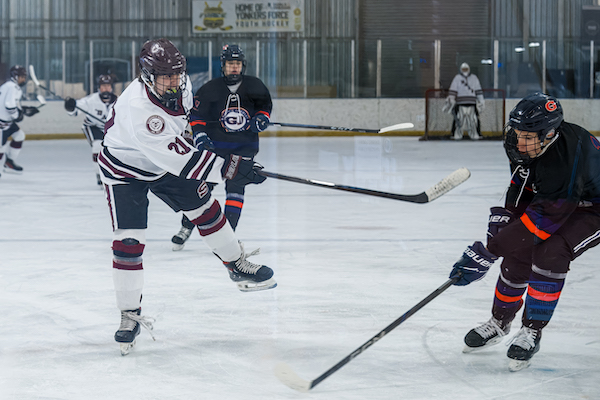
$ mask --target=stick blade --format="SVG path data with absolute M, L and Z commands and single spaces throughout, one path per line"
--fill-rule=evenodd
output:
M 35 71 L 33 65 L 29 65 L 29 73 L 30 77 L 36 86 L 40 86 L 40 83 L 36 76 Z
M 398 130 L 413 128 L 415 124 L 409 123 L 399 123 L 401 124 L 396 124 L 391 126 L 385 127 L 379 130 L 379 133 L 383 133 Z
M 37 97 L 38 102 L 40 102 L 40 107 L 46 104 L 46 100 L 45 99 L 42 95 L 38 94 L 37 93 L 36 99 Z
M 306 393 L 312 388 L 311 386 L 312 382 L 307 381 L 301 378 L 294 372 L 290 366 L 284 363 L 280 363 L 275 366 L 274 371 L 275 375 L 282 383 L 291 388 L 300 392 Z
M 443 195 L 464 182 L 469 178 L 471 174 L 468 169 L 463 167 L 455 171 L 443 179 L 435 185 L 427 190 L 426 190 L 425 194 L 426 194 L 429 202 Z

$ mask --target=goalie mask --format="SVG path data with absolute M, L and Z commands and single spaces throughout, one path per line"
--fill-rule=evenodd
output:
M 146 85 L 150 91 L 165 107 L 176 111 L 178 108 L 178 102 L 185 88 L 186 80 L 186 60 L 173 43 L 165 38 L 147 41 L 143 46 L 140 53 L 139 63 L 140 67 L 140 79 Z
M 556 141 L 559 135 L 558 128 L 563 121 L 563 113 L 562 108 L 558 100 L 552 96 L 541 93 L 536 93 L 523 98 L 513 109 L 509 115 L 509 121 L 504 130 L 504 144 L 505 150 L 510 160 L 519 165 L 527 165 L 546 151 L 549 146 Z
M 14 65 L 14 66 L 10 68 L 10 74 L 11 80 L 18 84 L 22 88 L 25 84 L 28 76 L 25 67 L 24 67 L 20 65 Z M 19 77 L 25 77 L 25 79 L 21 82 L 19 82 Z
M 237 45 L 225 45 L 222 52 L 221 59 L 221 71 L 224 77 L 225 81 L 227 85 L 233 85 L 238 83 L 242 80 L 242 76 L 245 74 L 246 66 L 246 62 L 244 53 L 241 48 Z M 226 74 L 226 61 L 242 61 L 242 68 L 240 74 Z
M 470 67 L 466 62 L 461 64 L 460 69 L 461 74 L 466 77 L 467 76 L 470 74 Z

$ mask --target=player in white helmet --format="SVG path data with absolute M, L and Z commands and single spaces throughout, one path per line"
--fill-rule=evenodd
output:
M 451 134 L 453 139 L 458 140 L 463 139 L 463 132 L 466 130 L 471 139 L 475 140 L 482 139 L 479 115 L 484 110 L 485 102 L 483 92 L 480 82 L 476 75 L 471 73 L 468 63 L 462 63 L 460 67 L 460 71 L 454 78 L 451 84 L 446 102 L 445 109 L 454 116 Z
M 85 116 L 82 129 L 86 138 L 92 149 L 92 161 L 97 164 L 98 153 L 101 149 L 101 143 L 104 137 L 104 125 L 108 117 L 110 108 L 118 98 L 113 92 L 113 79 L 111 75 L 107 74 L 100 74 L 97 79 L 97 85 L 98 91 L 80 99 L 76 100 L 69 97 L 65 98 L 64 106 L 70 116 L 77 116 L 81 110 Z M 97 171 L 96 175 L 98 185 L 102 185 L 99 173 Z
M 121 344 L 122 355 L 128 352 L 140 330 L 140 325 L 151 329 L 151 321 L 141 316 L 141 299 L 144 279 L 142 259 L 148 216 L 148 191 L 152 192 L 176 212 L 182 211 L 195 226 L 210 249 L 225 265 L 231 278 L 241 291 L 265 290 L 276 286 L 271 268 L 263 265 L 251 263 L 222 212 L 219 204 L 212 196 L 207 181 L 214 182 L 229 180 L 243 184 L 263 182 L 265 178 L 257 174 L 260 165 L 236 155 L 224 159 L 207 150 L 199 151 L 188 143 L 182 136 L 188 124 L 187 114 L 192 106 L 191 84 L 186 72 L 186 59 L 167 38 L 147 41 L 139 52 L 140 77 L 132 82 L 116 101 L 106 125 L 103 148 L 98 157 L 102 180 L 105 186 L 113 228 L 113 277 L 118 308 L 121 312 L 121 324 L 115 335 L 115 340 Z

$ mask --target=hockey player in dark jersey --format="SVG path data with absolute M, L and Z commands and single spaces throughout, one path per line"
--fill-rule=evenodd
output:
M 259 133 L 268 127 L 272 104 L 271 96 L 268 89 L 259 78 L 245 75 L 246 62 L 244 53 L 238 45 L 225 45 L 221 57 L 222 76 L 207 82 L 195 93 L 193 109 L 190 114 L 190 123 L 193 133 L 195 146 L 201 150 L 205 148 L 226 159 L 233 154 L 253 159 L 259 150 Z M 226 199 L 224 213 L 232 228 L 236 229 L 244 203 L 245 186 L 228 180 L 225 185 Z M 184 215 L 180 231 L 172 239 L 174 251 L 181 250 L 193 230 L 193 225 Z
M 524 97 L 511 112 L 509 121 L 505 129 L 504 146 L 510 162 L 512 177 L 504 207 L 492 207 L 488 230 L 487 248 L 480 242 L 476 242 L 466 250 L 454 267 L 450 277 L 461 277 L 455 285 L 466 285 L 483 277 L 489 268 L 498 257 L 504 257 L 496 286 L 491 320 L 471 330 L 465 337 L 465 352 L 481 349 L 500 342 L 509 332 L 511 323 L 522 306 L 522 326 L 508 347 L 509 370 L 516 371 L 528 366 L 533 355 L 539 351 L 543 328 L 549 323 L 560 297 L 571 262 L 583 253 L 600 242 L 600 142 L 584 128 L 564 121 L 562 107 L 556 98 L 540 93 Z

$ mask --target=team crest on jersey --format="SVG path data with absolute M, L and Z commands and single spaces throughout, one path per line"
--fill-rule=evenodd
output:
M 153 115 L 148 118 L 146 122 L 146 126 L 149 131 L 154 134 L 159 134 L 163 132 L 165 128 L 165 122 L 163 118 L 157 115 Z
M 235 132 L 248 129 L 250 119 L 249 114 L 245 109 L 241 108 L 229 108 L 222 111 L 220 121 L 222 126 L 226 132 Z

